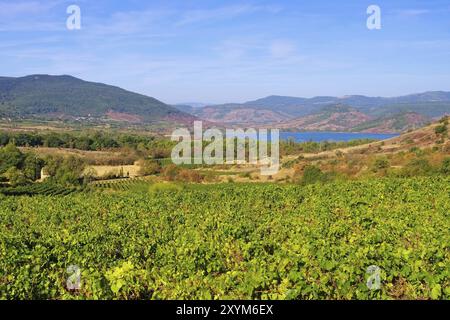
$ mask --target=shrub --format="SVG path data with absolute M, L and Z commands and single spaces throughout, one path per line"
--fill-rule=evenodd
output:
M 185 169 L 181 169 L 179 173 L 176 178 L 176 180 L 184 182 L 199 183 L 201 183 L 203 180 L 203 176 L 198 172 L 194 170 Z
M 424 151 L 418 147 L 412 147 L 411 149 L 410 147 L 410 152 L 415 154 L 416 156 L 420 156 L 424 155 Z
M 181 168 L 173 164 L 166 166 L 162 171 L 162 177 L 169 181 L 191 182 L 192 183 L 200 183 L 204 180 L 204 176 L 197 171 L 196 170 L 186 169 Z
M 403 176 L 411 177 L 412 176 L 416 176 L 429 175 L 433 173 L 433 168 L 428 161 L 428 160 L 424 159 L 420 158 L 422 159 L 414 159 L 411 161 L 402 169 L 401 174 Z
M 325 174 L 317 167 L 313 165 L 309 165 L 304 168 L 303 176 L 301 182 L 303 185 L 326 181 L 325 180 Z
M 441 171 L 441 172 L 445 174 L 450 175 L 450 157 L 448 157 L 444 159 L 442 164 Z
M 378 171 L 387 169 L 391 166 L 390 165 L 389 161 L 385 158 L 380 158 L 376 159 L 372 167 L 372 169 L 374 172 L 378 172 Z
M 138 174 L 142 176 L 153 175 L 160 173 L 162 169 L 158 162 L 154 160 L 141 160 L 137 163 L 140 167 Z
M 252 177 L 250 172 L 245 172 L 239 175 L 243 178 L 246 178 L 251 179 Z
M 162 172 L 161 173 L 164 178 L 169 181 L 174 181 L 180 170 L 176 165 L 172 164 L 163 168 Z
M 435 133 L 439 135 L 442 135 L 446 133 L 447 131 L 447 126 L 443 124 L 444 125 L 439 125 L 435 127 Z

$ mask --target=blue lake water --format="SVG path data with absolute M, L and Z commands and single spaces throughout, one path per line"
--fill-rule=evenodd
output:
M 280 132 L 280 140 L 287 140 L 291 139 L 296 142 L 305 142 L 312 141 L 316 142 L 327 141 L 348 141 L 360 139 L 387 140 L 387 139 L 398 136 L 398 134 L 388 134 L 366 133 L 356 133 L 334 132 Z

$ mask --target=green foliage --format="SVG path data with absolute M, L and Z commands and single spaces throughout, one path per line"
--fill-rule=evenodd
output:
M 70 76 L 33 75 L 19 78 L 0 77 L 0 113 L 5 117 L 43 119 L 54 119 L 56 114 L 65 118 L 77 118 L 82 116 L 85 120 L 95 118 L 99 119 L 103 117 L 110 111 L 135 115 L 146 121 L 155 121 L 167 116 L 179 114 L 178 110 L 153 98 L 130 92 L 116 87 L 103 84 L 84 81 Z
M 325 182 L 330 181 L 334 178 L 332 173 L 326 173 L 322 172 L 319 168 L 313 165 L 309 165 L 304 168 L 303 175 L 301 180 L 301 184 L 304 185 L 317 183 L 321 183 Z
M 401 176 L 405 177 L 409 177 L 426 175 L 430 175 L 434 173 L 435 173 L 435 169 L 430 165 L 429 161 L 423 158 L 418 158 L 411 160 L 401 171 Z
M 36 181 L 39 177 L 41 169 L 44 163 L 42 159 L 37 158 L 33 153 L 23 153 L 13 144 L 11 143 L 0 149 L 0 175 L 6 178 L 13 186 L 25 184 L 30 181 Z
M 299 153 L 310 153 L 326 151 L 342 148 L 346 148 L 370 143 L 376 141 L 371 139 L 357 139 L 349 141 L 327 141 L 317 142 L 313 141 L 303 142 L 298 143 L 290 139 L 287 141 L 280 141 L 280 155 L 296 155 Z
M 35 132 L 31 133 L 27 132 L 15 133 L 17 132 L 0 132 L 0 146 L 5 146 L 12 142 L 15 146 L 22 147 L 37 147 L 66 148 L 90 151 L 120 148 L 129 148 L 143 152 L 149 152 L 153 158 L 164 158 L 169 157 L 174 143 L 167 139 L 158 138 L 151 136 L 132 134 L 126 134 L 110 132 L 96 131 L 87 133 L 67 132 L 53 132 L 49 133 Z
M 424 150 L 423 150 L 418 147 L 412 147 L 411 149 L 410 147 L 410 152 L 415 154 L 418 157 L 423 156 L 425 154 Z
M 374 163 L 372 169 L 375 172 L 379 172 L 379 171 L 388 169 L 390 166 L 389 160 L 383 157 L 384 158 L 377 158 Z
M 48 157 L 45 159 L 46 165 L 44 169 L 49 176 L 51 180 L 59 184 L 64 185 L 76 185 L 81 183 L 85 167 L 85 162 L 80 158 L 72 156 L 67 157 Z
M 27 184 L 27 180 L 28 181 L 22 171 L 19 170 L 15 167 L 10 167 L 4 174 L 4 175 L 8 180 L 11 185 L 14 186 L 24 185 Z
M 153 175 L 160 173 L 162 169 L 160 164 L 157 161 L 153 160 L 141 160 L 139 164 L 140 166 L 139 174 L 142 176 Z
M 442 117 L 439 121 L 441 123 L 446 126 L 449 124 L 449 117 L 447 116 Z
M 30 196 L 42 195 L 53 196 L 63 196 L 82 191 L 82 190 L 76 187 L 64 187 L 47 181 L 43 183 L 36 183 L 16 186 L 12 186 L 0 188 L 0 195 L 15 196 L 23 195 Z
M 155 183 L 149 186 L 149 193 L 153 195 L 157 195 L 161 193 L 172 193 L 177 192 L 183 190 L 182 186 L 178 184 L 174 183 Z
M 130 192 L 116 193 L 80 193 L 62 197 L 37 196 L 33 197 L 3 197 L 0 201 L 0 299 L 449 299 L 449 242 L 450 182 L 448 177 L 424 177 L 408 179 L 389 179 L 335 183 L 303 186 L 262 184 L 229 184 L 188 186 L 180 192 L 162 191 L 155 194 Z M 66 290 L 67 268 L 72 264 L 81 268 L 81 288 L 76 291 Z M 371 291 L 366 285 L 369 276 L 366 272 L 371 264 L 380 267 L 381 288 Z
M 25 161 L 25 155 L 13 144 L 9 144 L 3 148 L 0 148 L 0 175 L 3 174 L 12 167 L 18 168 L 22 166 L 24 159 Z
M 450 175 L 450 157 L 448 157 L 444 159 L 442 164 L 441 171 L 443 174 Z
M 447 126 L 444 124 L 440 125 L 439 125 L 435 127 L 435 133 L 439 135 L 442 135 L 447 133 Z

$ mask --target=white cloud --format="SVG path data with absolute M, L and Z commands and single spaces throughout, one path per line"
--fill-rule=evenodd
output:
M 265 48 L 264 43 L 255 39 L 230 39 L 221 42 L 214 50 L 219 53 L 222 58 L 229 60 L 235 60 L 244 58 L 251 53 L 253 57 L 258 56 L 258 52 L 262 52 Z
M 259 12 L 263 12 L 275 14 L 283 10 L 277 6 L 263 6 L 244 4 L 242 5 L 236 5 L 217 8 L 212 9 L 194 10 L 187 11 L 183 16 L 181 20 L 177 24 L 177 26 L 182 26 L 188 24 L 213 20 L 214 21 L 227 19 L 231 19 L 242 15 L 254 13 Z
M 95 20 L 97 22 L 90 24 L 91 32 L 97 34 L 113 34 L 117 35 L 124 34 L 138 34 L 151 33 L 158 28 L 158 22 L 165 18 L 169 18 L 172 12 L 169 11 L 145 10 L 143 11 L 137 11 L 117 12 L 111 15 L 107 20 L 103 20 L 99 22 Z
M 64 25 L 65 19 L 65 10 L 60 14 L 62 23 L 58 23 L 58 20 L 51 18 L 58 11 L 50 12 L 53 10 L 59 5 L 66 2 L 68 0 L 40 1 L 20 1 L 16 2 L 0 0 L 0 31 L 54 31 L 61 30 Z
M 430 10 L 422 9 L 403 9 L 405 10 L 400 10 L 396 11 L 397 14 L 404 17 L 414 17 L 419 16 L 430 13 L 431 12 Z
M 270 53 L 273 58 L 286 58 L 291 56 L 295 54 L 297 50 L 296 46 L 293 42 L 286 40 L 277 40 L 273 42 L 272 42 L 270 46 Z
M 10 18 L 22 15 L 26 15 L 37 14 L 45 12 L 59 4 L 63 1 L 19 1 L 15 2 L 9 1 L 0 1 L 0 17 L 8 17 Z

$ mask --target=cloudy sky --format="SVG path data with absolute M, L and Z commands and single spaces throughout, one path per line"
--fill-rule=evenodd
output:
M 280 1 L 146 0 L 69 0 L 0 0 L 0 76 L 22 76 L 30 74 L 69 74 L 86 80 L 103 82 L 155 97 L 167 103 L 194 102 L 220 103 L 245 101 L 271 95 L 301 96 L 362 94 L 376 96 L 391 96 L 431 90 L 450 90 L 450 4 L 448 0 L 417 0 Z M 368 5 L 376 4 L 381 8 L 382 30 L 369 30 L 366 25 Z M 81 30 L 67 30 L 67 7 L 74 4 L 81 8 Z

